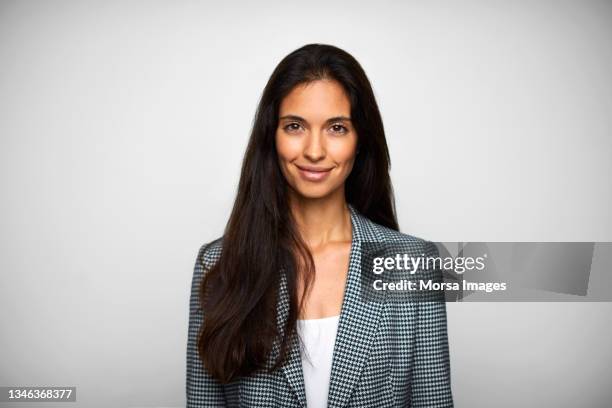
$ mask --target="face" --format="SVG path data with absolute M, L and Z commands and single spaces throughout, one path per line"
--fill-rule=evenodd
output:
M 344 184 L 352 169 L 356 154 L 357 135 L 352 125 L 350 115 L 351 108 L 350 102 L 341 85 L 336 80 L 318 80 L 305 84 L 296 86 L 282 101 L 279 110 L 279 122 L 276 132 L 276 145 L 280 167 L 290 187 L 291 192 L 303 198 L 320 198 L 335 194 L 344 196 Z

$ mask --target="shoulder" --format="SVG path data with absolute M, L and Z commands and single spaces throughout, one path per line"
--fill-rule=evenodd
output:
M 436 246 L 433 242 L 417 236 L 401 232 L 376 223 L 364 217 L 369 226 L 375 233 L 378 238 L 378 242 L 401 247 L 412 252 L 417 252 L 426 256 L 438 256 L 439 252 Z
M 220 237 L 212 241 L 201 244 L 198 254 L 196 262 L 196 266 L 202 266 L 206 268 L 210 267 L 220 258 L 222 250 L 223 237 Z
M 196 293 L 199 286 L 206 273 L 216 262 L 220 258 L 222 246 L 222 238 L 218 238 L 214 240 L 205 243 L 200 246 L 193 271 L 192 282 L 192 297 Z
M 371 224 L 371 228 L 375 231 L 380 240 L 370 248 L 372 254 L 377 254 L 376 256 L 390 257 L 395 258 L 397 254 L 405 254 L 416 259 L 422 260 L 418 267 L 418 275 L 415 275 L 419 281 L 441 283 L 444 279 L 442 270 L 434 259 L 433 267 L 427 266 L 425 259 L 434 258 L 438 259 L 441 256 L 437 245 L 433 242 L 417 236 L 405 233 L 380 225 L 368 220 Z M 444 302 L 444 293 L 439 291 L 420 291 L 415 293 L 419 296 L 419 302 L 426 301 Z M 411 302 L 402 302 L 407 305 Z

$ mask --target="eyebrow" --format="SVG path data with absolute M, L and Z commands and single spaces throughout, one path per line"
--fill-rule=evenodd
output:
M 351 122 L 351 118 L 346 116 L 340 115 L 341 116 L 336 116 L 328 119 L 324 122 L 327 123 L 339 121 L 346 121 Z M 287 119 L 307 123 L 307 121 L 303 118 L 297 115 L 285 115 L 281 117 L 280 116 L 279 120 Z

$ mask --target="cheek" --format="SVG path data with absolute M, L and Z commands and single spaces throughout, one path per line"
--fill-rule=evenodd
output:
M 296 142 L 288 138 L 281 136 L 276 136 L 276 149 L 278 157 L 282 161 L 288 161 L 292 160 L 298 156 L 300 151 L 299 147 Z
M 342 140 L 331 143 L 328 148 L 328 152 L 334 161 L 346 167 L 350 167 L 355 159 L 356 153 L 356 140 L 351 139 L 349 140 Z

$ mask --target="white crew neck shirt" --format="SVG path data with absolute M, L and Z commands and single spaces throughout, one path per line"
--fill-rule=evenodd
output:
M 318 319 L 297 320 L 297 329 L 304 346 L 300 348 L 304 378 L 305 391 L 308 408 L 326 408 L 329 389 L 333 353 L 340 315 Z

